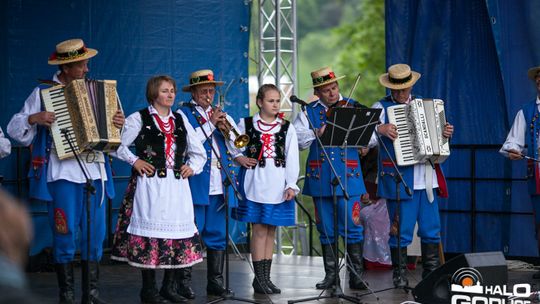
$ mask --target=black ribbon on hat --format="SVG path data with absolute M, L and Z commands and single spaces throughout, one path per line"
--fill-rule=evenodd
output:
M 404 78 L 396 79 L 398 78 L 392 78 L 389 74 L 388 77 L 389 81 L 394 84 L 402 84 L 407 82 L 411 80 L 412 78 L 412 72 L 410 75 Z
M 68 60 L 72 59 L 85 55 L 87 52 L 87 48 L 84 46 L 80 48 L 75 50 L 71 50 L 67 52 L 57 53 L 56 54 L 56 59 L 61 60 Z

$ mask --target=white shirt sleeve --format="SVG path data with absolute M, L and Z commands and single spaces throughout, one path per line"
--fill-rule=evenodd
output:
M 179 113 L 182 117 L 187 133 L 187 155 L 189 159 L 186 164 L 192 169 L 195 175 L 201 173 L 205 164 L 207 159 L 205 150 L 201 140 L 199 140 L 199 136 L 195 130 L 191 125 L 183 112 L 179 111 Z
M 10 121 L 7 127 L 7 132 L 9 136 L 25 146 L 29 146 L 32 142 L 34 138 L 37 133 L 37 124 L 31 125 L 28 122 L 28 117 L 33 114 L 41 112 L 41 105 L 40 90 L 37 86 L 33 91 L 28 97 L 25 101 L 24 105 L 20 112 L 14 115 Z
M 285 147 L 286 159 L 286 167 L 285 165 L 286 173 L 286 184 L 285 189 L 291 188 L 297 195 L 300 191 L 299 187 L 297 186 L 297 182 L 300 170 L 299 159 L 299 149 L 298 140 L 295 127 L 291 123 L 287 132 Z
M 508 157 L 508 153 L 503 150 L 516 150 L 523 153 L 525 145 L 526 122 L 522 109 L 516 115 L 514 122 L 505 142 L 499 152 L 504 156 Z
M 141 117 L 139 112 L 135 112 L 126 118 L 121 138 L 121 144 L 117 150 L 115 156 L 120 159 L 128 163 L 133 166 L 135 162 L 139 159 L 129 148 L 131 144 L 135 141 L 142 127 L 142 122 Z
M 377 146 L 378 144 L 377 134 L 375 132 L 378 132 L 378 126 L 380 125 L 377 125 L 372 135 L 368 144 L 368 148 L 373 148 Z M 384 124 L 385 118 L 385 110 L 381 103 L 380 102 L 376 102 L 372 107 L 378 109 L 378 108 L 382 109 L 381 113 L 379 117 L 379 122 L 380 124 Z
M 11 153 L 11 144 L 9 140 L 9 139 L 6 138 L 2 129 L 0 127 L 0 158 L 3 158 L 7 156 Z
M 310 129 L 308 120 L 306 116 L 303 112 L 298 114 L 293 124 L 296 130 L 299 147 L 302 150 L 309 148 L 315 137 L 314 131 Z

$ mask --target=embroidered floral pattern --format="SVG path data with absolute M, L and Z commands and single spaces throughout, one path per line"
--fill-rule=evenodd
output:
M 146 237 L 129 234 L 127 231 L 129 225 L 133 207 L 133 202 L 136 186 L 137 176 L 132 176 L 126 190 L 123 202 L 119 211 L 117 227 L 114 236 L 112 252 L 112 259 L 124 261 L 128 262 L 130 265 L 143 268 L 181 268 L 191 266 L 202 261 L 202 249 L 200 236 L 197 234 L 190 238 L 184 239 L 166 239 Z

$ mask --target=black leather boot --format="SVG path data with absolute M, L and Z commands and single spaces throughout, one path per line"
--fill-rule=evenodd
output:
M 274 294 L 280 294 L 281 292 L 281 290 L 271 281 L 270 277 L 271 269 L 272 259 L 266 259 L 261 261 L 265 262 L 264 263 L 265 278 L 266 284 Z
M 160 295 L 156 287 L 155 270 L 150 270 L 144 269 L 141 270 L 142 276 L 142 288 L 140 294 L 142 304 L 159 304 L 172 303 Z
M 335 285 L 336 274 L 336 270 L 335 255 L 332 249 L 332 245 L 322 245 L 323 261 L 324 265 L 325 275 L 324 279 L 316 284 L 316 289 L 327 289 Z
M 99 262 L 93 261 L 85 261 L 81 261 L 82 275 L 82 291 L 83 291 L 81 303 L 84 304 L 105 304 L 106 302 L 99 298 L 98 282 L 99 280 Z M 88 283 L 89 281 L 89 290 L 87 290 Z M 88 273 L 87 273 L 86 269 L 88 269 Z
M 273 292 L 268 286 L 267 284 L 265 274 L 266 276 L 265 269 L 265 260 L 260 260 L 262 261 L 253 261 L 253 265 L 255 273 L 255 276 L 252 283 L 253 288 L 255 293 L 264 294 L 272 294 Z
M 363 290 L 367 289 L 367 285 L 362 279 L 364 269 L 363 262 L 363 242 L 359 242 L 361 243 L 349 244 L 347 246 L 347 252 L 349 257 L 350 267 L 355 271 L 349 270 L 349 289 L 358 289 Z
M 182 268 L 177 270 L 176 273 L 177 289 L 177 293 L 184 297 L 188 299 L 195 299 L 196 295 L 194 291 L 191 286 L 192 282 L 192 267 L 188 267 L 186 268 Z
M 225 258 L 224 251 L 207 250 L 207 295 L 223 296 L 228 292 L 224 286 L 224 281 L 222 273 L 223 273 L 224 259 Z
M 398 248 L 391 247 L 391 254 L 393 273 L 393 282 L 394 286 L 399 288 L 408 287 L 408 280 L 406 277 L 407 251 L 407 247 L 401 247 L 401 268 L 399 264 Z
M 187 299 L 177 293 L 175 278 L 175 274 L 176 270 L 174 269 L 166 269 L 164 272 L 163 283 L 162 281 L 162 286 L 159 293 L 164 298 L 168 300 L 173 303 L 183 303 L 187 302 Z
M 63 264 L 55 264 L 56 271 L 59 290 L 59 304 L 71 304 L 75 303 L 74 296 L 74 284 L 73 267 L 73 263 L 67 263 Z
M 422 278 L 423 279 L 428 275 L 440 265 L 439 248 L 439 244 L 433 244 L 421 243 L 422 263 L 423 267 Z

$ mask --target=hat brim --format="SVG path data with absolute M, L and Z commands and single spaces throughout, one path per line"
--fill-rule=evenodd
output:
M 338 77 L 330 79 L 319 84 L 310 86 L 310 88 L 314 88 L 326 85 L 337 81 L 346 77 L 346 75 L 343 75 Z
M 397 90 L 405 89 L 411 87 L 420 79 L 421 75 L 420 73 L 413 71 L 412 70 L 412 75 L 410 80 L 406 82 L 397 84 L 398 83 L 393 83 L 389 81 L 388 73 L 383 74 L 379 77 L 379 81 L 381 85 L 387 88 Z
M 48 64 L 51 65 L 58 65 L 70 63 L 84 60 L 89 59 L 97 55 L 98 51 L 94 49 L 88 48 L 87 47 L 87 52 L 82 56 L 75 58 L 67 60 L 57 60 L 59 59 L 48 60 Z
M 202 81 L 195 84 L 191 84 L 183 87 L 182 90 L 184 92 L 188 92 L 190 91 L 192 87 L 205 84 L 215 84 L 216 86 L 220 86 L 224 84 L 224 82 L 222 81 Z
M 536 77 L 540 71 L 540 66 L 538 67 L 536 67 L 529 69 L 527 74 L 530 79 L 534 81 L 536 78 Z

